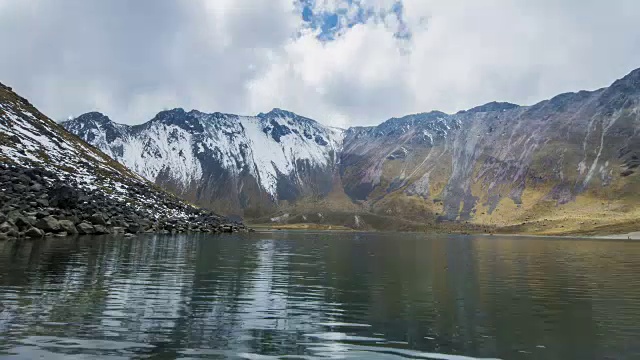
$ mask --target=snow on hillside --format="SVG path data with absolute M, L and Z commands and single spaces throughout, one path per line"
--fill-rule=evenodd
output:
M 246 170 L 256 178 L 262 189 L 275 198 L 277 194 L 277 183 L 280 176 L 292 176 L 302 182 L 296 171 L 301 162 L 310 167 L 326 168 L 337 162 L 337 153 L 342 144 L 343 130 L 325 127 L 314 121 L 277 109 L 269 113 L 256 116 L 240 116 L 220 113 L 208 114 L 197 111 L 186 112 L 180 108 L 160 113 L 152 120 L 142 125 L 130 126 L 115 124 L 103 116 L 93 114 L 62 123 L 65 127 L 145 178 L 155 181 L 162 173 L 184 187 L 203 178 L 204 168 L 215 162 L 235 176 Z
M 95 166 L 99 166 L 103 171 L 119 175 L 123 168 L 104 155 L 93 149 L 58 127 L 55 123 L 40 113 L 25 100 L 6 91 L 10 88 L 2 88 L 3 96 L 0 106 L 0 161 L 26 166 L 37 166 L 53 172 L 64 178 L 73 177 L 84 189 L 93 190 L 96 186 Z M 122 199 L 126 193 L 126 189 L 116 180 L 117 176 L 112 179 L 105 179 L 114 190 L 112 196 Z M 125 174 L 137 181 L 144 181 L 133 174 Z
M 174 207 L 169 207 L 162 203 L 158 203 L 158 199 L 170 199 L 177 204 L 179 201 L 151 187 L 150 183 L 93 147 L 82 141 L 42 114 L 25 99 L 17 95 L 8 87 L 0 84 L 0 163 L 23 168 L 39 168 L 50 172 L 67 184 L 77 184 L 78 189 L 90 193 L 103 193 L 106 197 L 136 211 L 142 212 L 152 217 L 188 218 L 190 208 L 184 204 Z M 140 189 L 145 189 L 145 194 L 132 194 Z
M 260 181 L 263 188 L 273 195 L 275 195 L 278 173 L 296 175 L 296 161 L 308 161 L 310 165 L 320 167 L 328 167 L 331 161 L 335 163 L 338 150 L 342 143 L 343 133 L 340 129 L 323 128 L 317 123 L 313 124 L 298 122 L 293 117 L 280 116 L 275 118 L 271 118 L 268 123 L 265 118 L 245 117 L 239 118 L 245 130 L 245 135 L 253 156 L 253 163 L 255 167 L 254 174 Z M 264 128 L 273 122 L 290 128 L 292 132 L 280 137 L 276 142 L 273 133 L 269 134 Z M 321 137 L 323 141 L 316 141 L 316 135 Z M 310 136 L 305 137 L 305 134 L 315 134 Z

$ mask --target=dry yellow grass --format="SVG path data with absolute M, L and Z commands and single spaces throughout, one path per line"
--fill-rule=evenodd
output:
M 353 229 L 347 227 L 335 225 L 331 225 L 308 223 L 299 223 L 295 224 L 261 224 L 249 225 L 250 228 L 258 229 L 281 230 L 333 230 L 348 231 L 352 231 Z

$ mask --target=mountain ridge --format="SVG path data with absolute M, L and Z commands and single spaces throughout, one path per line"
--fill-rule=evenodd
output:
M 631 89 L 638 89 L 640 80 L 640 67 L 631 71 L 622 77 L 616 80 L 607 87 L 603 87 L 592 90 L 580 90 L 572 92 L 571 91 L 555 95 L 548 99 L 544 99 L 533 104 L 529 105 L 520 105 L 508 102 L 497 101 L 493 101 L 455 112 L 449 113 L 435 109 L 424 112 L 414 113 L 407 114 L 399 117 L 393 117 L 382 121 L 377 125 L 358 125 L 352 126 L 346 129 L 325 125 L 321 122 L 288 110 L 277 107 L 272 108 L 269 112 L 265 113 L 261 112 L 254 115 L 246 115 L 218 112 L 206 113 L 197 109 L 193 109 L 186 111 L 183 107 L 179 107 L 163 110 L 157 113 L 156 116 L 160 113 L 177 110 L 181 110 L 188 113 L 193 112 L 214 115 L 245 117 L 261 117 L 273 113 L 283 113 L 310 120 L 323 125 L 323 126 L 346 130 L 350 128 L 359 128 L 376 127 L 387 121 L 397 119 L 419 115 L 433 113 L 440 113 L 448 116 L 472 112 L 487 112 L 508 110 L 520 107 L 525 108 L 533 107 L 565 96 L 589 94 L 605 90 L 614 87 L 620 87 L 624 84 L 632 84 Z M 99 111 L 89 111 L 71 119 L 60 120 L 58 123 L 65 123 L 86 115 L 93 114 L 97 114 L 109 118 L 107 115 Z M 133 127 L 146 123 L 153 120 L 153 118 L 136 124 L 130 124 L 118 123 L 112 120 L 111 121 L 115 124 Z
M 174 152 L 193 152 L 206 143 L 211 152 L 195 158 L 207 168 L 187 181 L 179 177 L 185 174 L 177 165 L 169 165 L 154 174 L 145 173 L 141 159 L 134 161 L 119 155 L 117 146 L 106 140 L 110 126 L 106 125 L 95 134 L 82 129 L 83 119 L 64 122 L 65 127 L 108 153 L 147 178 L 200 204 L 217 208 L 232 205 L 234 210 L 254 218 L 318 208 L 328 211 L 347 209 L 354 213 L 370 213 L 432 224 L 443 221 L 469 222 L 486 225 L 528 227 L 531 220 L 544 221 L 544 211 L 561 219 L 561 211 L 567 212 L 573 221 L 583 216 L 591 217 L 572 206 L 594 200 L 624 209 L 628 200 L 637 201 L 637 196 L 631 195 L 626 199 L 615 194 L 614 188 L 627 194 L 638 186 L 637 164 L 639 127 L 640 68 L 605 88 L 561 94 L 529 106 L 500 102 L 492 102 L 452 114 L 436 111 L 408 115 L 389 119 L 377 125 L 335 129 L 289 111 L 276 108 L 267 113 L 249 116 L 191 111 L 195 116 L 182 124 L 168 123 L 168 131 L 174 131 L 174 139 L 168 136 L 148 142 L 171 143 L 182 130 L 182 147 Z M 203 199 L 210 193 L 220 194 L 222 187 L 232 194 L 226 203 L 212 204 Z M 233 154 L 222 155 L 225 142 L 237 142 Z M 219 181 L 215 187 L 202 187 L 202 178 Z M 627 220 L 636 215 L 621 209 L 619 216 Z M 271 158 L 264 156 L 258 167 L 256 159 L 270 153 L 281 155 Z M 498 216 L 503 208 L 511 213 Z M 534 231 L 546 231 L 540 224 Z M 247 128 L 253 129 L 252 136 L 247 136 Z
M 75 119 L 61 123 L 68 129 L 107 152 L 115 159 L 124 163 L 147 178 L 157 180 L 175 192 L 197 203 L 200 194 L 209 188 L 224 189 L 233 195 L 210 198 L 219 204 L 218 209 L 223 210 L 227 207 L 239 210 L 248 207 L 258 208 L 269 205 L 269 197 L 285 201 L 292 200 L 290 193 L 309 193 L 321 190 L 307 189 L 301 179 L 305 177 L 325 177 L 324 182 L 331 182 L 331 172 L 320 169 L 330 167 L 341 132 L 336 129 L 323 127 L 316 121 L 277 109 L 254 116 L 214 113 L 209 114 L 194 110 L 187 112 L 182 109 L 174 109 L 161 112 L 149 121 L 138 125 L 122 125 L 105 121 L 106 117 L 96 121 L 83 115 Z M 251 199 L 242 197 L 240 193 L 246 187 L 256 189 Z M 180 174 L 165 169 L 167 161 L 174 168 L 180 168 Z M 205 185 L 196 183 L 204 176 L 212 176 Z M 266 141 L 273 146 L 261 150 L 257 148 Z M 230 173 L 220 176 L 220 169 L 226 169 Z M 283 192 L 277 189 L 290 189 Z M 141 157 L 132 159 L 140 153 Z

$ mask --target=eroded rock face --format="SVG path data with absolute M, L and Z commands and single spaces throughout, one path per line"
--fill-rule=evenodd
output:
M 453 115 L 440 114 L 437 120 L 431 118 L 393 119 L 378 127 L 347 131 L 341 162 L 345 190 L 353 198 L 370 202 L 376 211 L 390 215 L 413 216 L 416 204 L 439 219 L 490 223 L 517 224 L 544 217 L 589 216 L 588 212 L 581 215 L 575 203 L 583 203 L 595 213 L 604 212 L 611 215 L 611 219 L 629 217 L 628 204 L 640 201 L 636 169 L 640 151 L 640 89 L 632 79 L 640 77 L 637 70 L 608 88 L 595 91 L 564 94 L 532 106 L 525 107 L 491 104 Z M 619 83 L 626 84 L 621 91 Z M 619 213 L 612 212 L 616 208 L 621 209 Z

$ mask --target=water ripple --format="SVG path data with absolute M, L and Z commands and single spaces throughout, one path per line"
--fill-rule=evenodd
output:
M 423 359 L 462 360 L 486 358 L 516 359 L 615 358 L 639 358 L 640 288 L 640 244 L 631 242 L 454 237 L 434 237 L 412 234 L 334 234 L 294 232 L 221 237 L 197 236 L 143 236 L 137 239 L 110 238 L 50 239 L 40 242 L 0 243 L 0 358 L 95 358 L 342 359 Z

